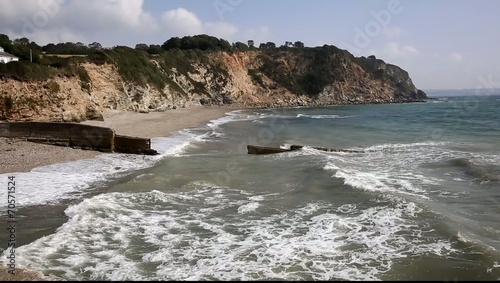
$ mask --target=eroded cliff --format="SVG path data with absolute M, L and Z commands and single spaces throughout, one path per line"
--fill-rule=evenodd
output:
M 70 61 L 74 72 L 53 75 L 47 78 L 32 80 L 19 76 L 0 74 L 0 119 L 12 121 L 80 121 L 88 119 L 102 119 L 102 110 L 109 109 L 143 112 L 163 111 L 200 105 L 233 105 L 239 107 L 275 107 L 315 105 L 408 102 L 425 99 L 426 95 L 415 87 L 406 71 L 374 58 L 356 58 L 346 51 L 332 46 L 287 50 L 258 50 L 242 52 L 225 52 L 173 51 L 157 56 L 149 56 L 141 51 L 123 47 L 97 53 L 83 60 Z

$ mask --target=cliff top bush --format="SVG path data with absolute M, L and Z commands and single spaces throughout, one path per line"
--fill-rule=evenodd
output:
M 137 83 L 138 85 L 145 86 L 146 84 L 150 84 L 160 89 L 164 88 L 166 81 L 166 76 L 151 62 L 147 53 L 143 51 L 123 46 L 119 46 L 109 50 L 102 51 L 118 68 L 119 73 L 124 80 Z

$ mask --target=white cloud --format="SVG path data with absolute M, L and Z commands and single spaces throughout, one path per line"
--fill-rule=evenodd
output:
M 416 48 L 412 46 L 402 46 L 398 43 L 390 42 L 392 43 L 387 43 L 384 49 L 383 53 L 389 56 L 394 58 L 401 57 L 409 57 L 418 56 L 421 52 Z
M 102 46 L 127 45 L 132 46 L 139 42 L 154 43 L 161 43 L 173 36 L 183 36 L 201 34 L 207 34 L 232 41 L 253 39 L 257 42 L 269 40 L 269 28 L 265 26 L 246 30 L 241 30 L 233 24 L 221 21 L 215 22 L 204 21 L 191 11 L 181 7 L 173 10 L 168 10 L 156 18 L 144 9 L 144 0 L 25 0 L 21 1 L 5 0 L 0 0 L 0 33 L 4 33 L 13 38 L 26 37 L 43 45 L 51 42 L 56 43 L 69 41 L 74 42 L 80 41 L 88 44 L 95 41 L 101 42 Z
M 384 35 L 390 38 L 393 38 L 401 36 L 403 33 L 403 29 L 402 29 L 398 27 L 394 27 L 392 28 L 385 28 L 383 31 Z
M 455 62 L 462 62 L 464 58 L 463 55 L 460 54 L 455 52 L 455 53 L 450 54 L 450 59 Z
M 64 10 L 64 14 L 68 14 L 74 18 L 72 20 L 66 17 L 66 20 L 75 22 L 79 21 L 83 22 L 85 28 L 91 26 L 91 27 L 112 28 L 124 28 L 153 29 L 156 27 L 152 16 L 143 9 L 144 0 L 88 0 L 84 1 L 71 1 L 66 5 L 62 6 Z M 54 0 L 44 0 L 47 1 L 56 1 Z
M 178 8 L 178 9 L 167 11 L 162 15 L 162 20 L 166 28 L 167 33 L 171 36 L 181 36 L 203 34 L 207 34 L 225 39 L 229 39 L 238 32 L 238 28 L 235 25 L 224 22 L 204 22 L 194 13 L 182 8 Z
M 227 39 L 232 39 L 234 35 L 238 32 L 238 28 L 235 25 L 223 22 L 217 22 L 215 23 L 208 23 L 204 24 L 205 30 L 207 34 L 217 37 Z
M 399 43 L 394 42 L 390 42 L 379 48 L 370 50 L 365 54 L 361 54 L 364 56 L 375 55 L 379 59 L 381 59 L 389 63 L 395 64 L 399 66 L 403 66 L 405 64 L 409 62 L 415 62 L 414 58 L 418 57 L 421 53 L 416 47 L 409 45 L 402 45 Z
M 201 20 L 193 13 L 183 8 L 177 8 L 179 9 L 167 11 L 163 14 L 162 19 L 166 27 L 168 33 L 172 34 L 172 36 L 176 36 L 191 35 L 203 33 L 204 28 Z
M 82 40 L 86 37 L 82 34 L 94 37 L 97 33 L 102 40 L 121 33 L 127 34 L 153 32 L 158 29 L 155 19 L 143 9 L 144 0 L 94 0 L 78 1 L 56 0 L 26 0 L 22 1 L 0 0 L 0 21 L 1 31 L 17 37 L 25 37 L 43 44 L 54 42 Z

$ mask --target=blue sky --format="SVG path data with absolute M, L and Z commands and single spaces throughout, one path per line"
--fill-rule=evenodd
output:
M 321 0 L 312 1 L 292 0 L 117 0 L 0 0 L 0 33 L 6 33 L 12 37 L 26 36 L 42 44 L 65 41 L 100 42 L 105 46 L 124 45 L 134 46 L 138 42 L 161 44 L 170 37 L 204 33 L 225 38 L 232 42 L 253 39 L 258 43 L 272 41 L 280 45 L 287 41 L 302 41 L 308 46 L 331 44 L 348 50 L 356 56 L 375 55 L 408 71 L 417 87 L 425 89 L 500 87 L 500 37 L 498 33 L 500 25 L 500 1 L 494 0 Z

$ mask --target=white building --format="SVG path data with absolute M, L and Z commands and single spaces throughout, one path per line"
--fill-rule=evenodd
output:
M 8 63 L 12 61 L 19 61 L 19 58 L 15 56 L 8 53 L 4 52 L 4 50 L 1 46 L 0 49 L 0 63 Z

